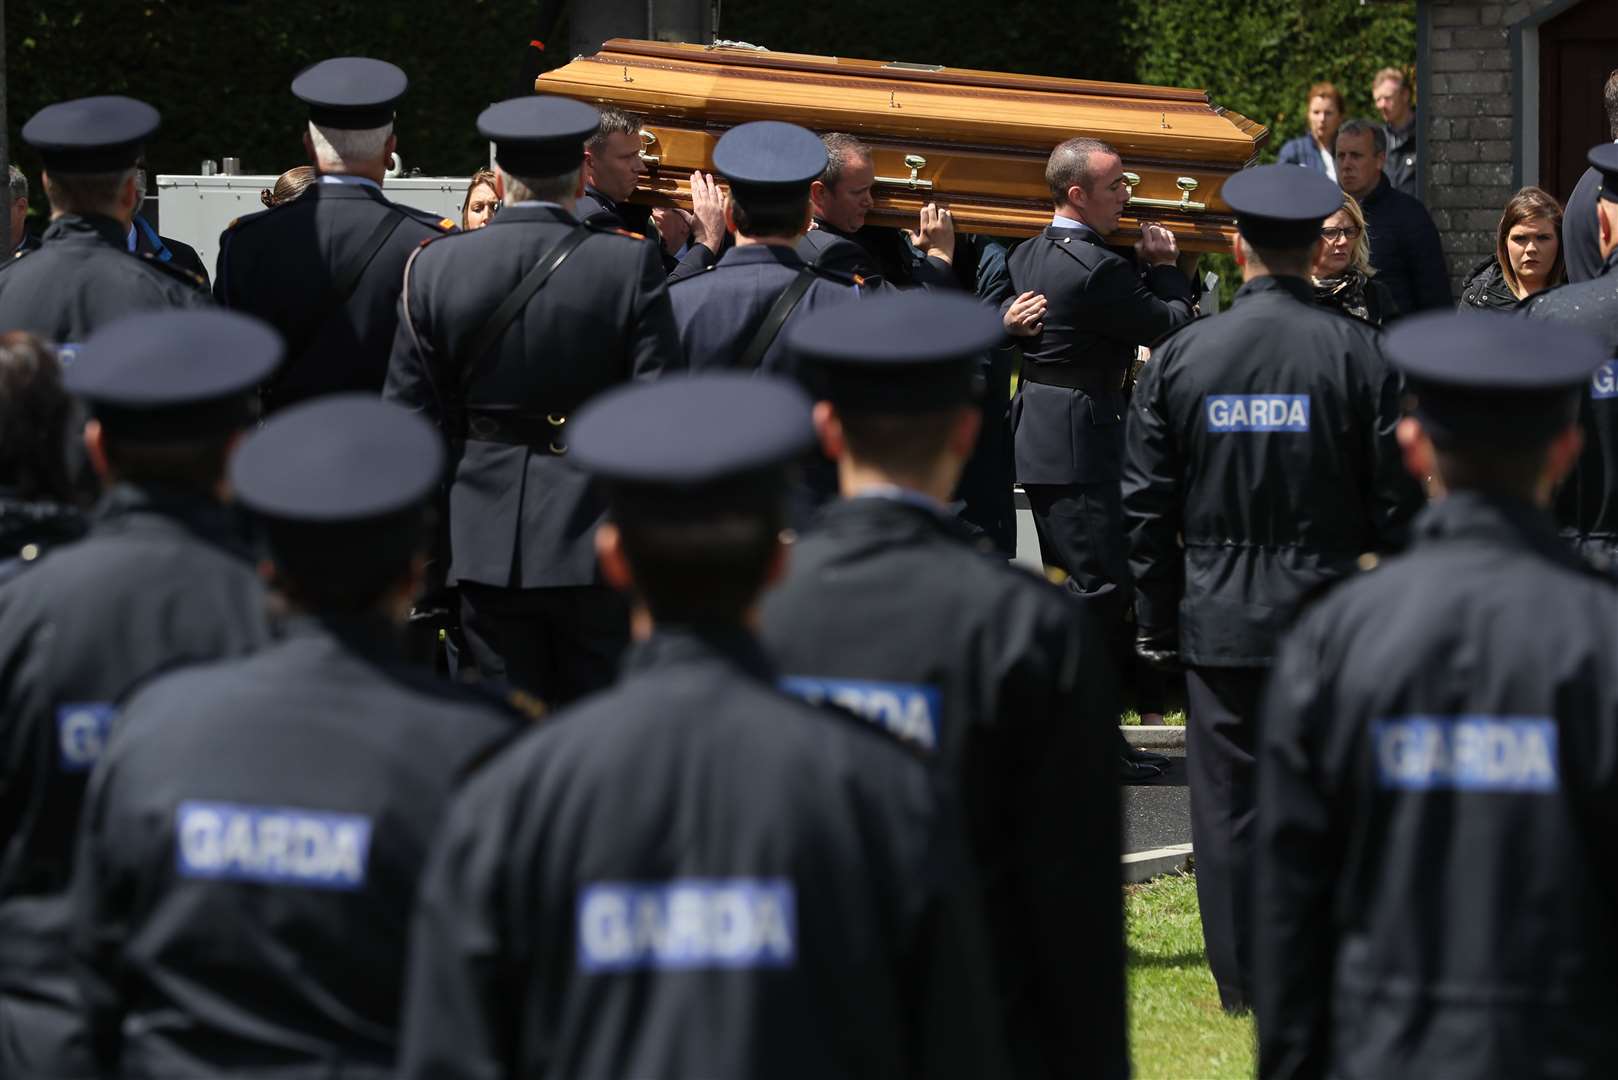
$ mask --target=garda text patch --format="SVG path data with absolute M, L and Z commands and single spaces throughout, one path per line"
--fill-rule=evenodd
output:
M 178 873 L 183 877 L 216 879 L 350 891 L 363 887 L 372 825 L 368 817 L 215 802 L 185 801 L 176 810 Z
M 1241 432 L 1308 432 L 1310 428 L 1310 399 L 1308 395 L 1208 395 L 1205 407 L 1208 431 L 1216 433 Z
M 1383 788 L 1406 790 L 1448 790 L 1511 793 L 1547 793 L 1559 790 L 1558 735 L 1554 722 L 1547 718 L 1461 716 L 1453 717 L 1415 717 L 1378 721 L 1373 728 L 1379 783 Z
M 84 772 L 90 770 L 99 758 L 104 747 L 116 709 L 109 703 L 71 703 L 59 706 L 56 713 L 60 769 L 66 772 Z
M 795 889 L 786 879 L 677 879 L 660 883 L 595 883 L 582 890 L 577 907 L 578 966 L 584 972 L 662 970 L 790 968 L 796 956 Z
M 1591 394 L 1593 399 L 1609 399 L 1618 397 L 1618 361 L 1608 361 L 1594 371 L 1591 382 Z
M 940 737 L 939 722 L 941 695 L 937 687 L 911 684 L 789 676 L 780 681 L 781 690 L 813 704 L 831 704 L 849 711 L 903 739 L 930 751 L 937 749 Z

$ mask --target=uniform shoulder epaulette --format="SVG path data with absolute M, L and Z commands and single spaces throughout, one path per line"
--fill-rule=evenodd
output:
M 457 223 L 452 219 L 433 212 L 423 210 L 390 200 L 388 205 L 414 220 L 431 227 L 441 234 L 446 234 L 460 231 Z
M 851 270 L 844 270 L 809 264 L 817 277 L 835 284 L 856 287 L 863 287 L 873 280 Z
M 170 261 L 166 261 L 149 252 L 140 252 L 139 257 L 146 265 L 172 276 L 192 287 L 201 290 L 205 290 L 207 286 L 206 280 L 200 275 Z
M 587 220 L 582 223 L 592 230 L 599 233 L 612 234 L 639 241 L 645 241 L 646 237 L 642 234 L 634 232 L 614 223 Z
M 699 271 L 671 281 L 667 282 L 667 288 L 671 289 L 675 287 L 692 281 L 699 280 L 705 275 L 717 269 L 717 264 L 711 264 L 704 267 Z
M 549 713 L 549 708 L 545 702 L 532 694 L 520 689 L 512 689 L 505 696 L 505 703 L 509 708 L 525 717 L 530 721 L 536 723 L 545 718 Z
M 10 259 L 0 261 L 0 271 L 19 262 L 24 256 L 29 254 L 34 250 L 41 250 L 39 249 L 25 249 L 14 251 Z
M 224 230 L 227 234 L 266 218 L 277 211 L 291 205 L 291 201 L 240 216 L 231 220 Z

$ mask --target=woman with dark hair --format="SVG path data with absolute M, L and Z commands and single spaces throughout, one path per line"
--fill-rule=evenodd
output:
M 479 169 L 471 177 L 463 204 L 460 223 L 463 231 L 470 231 L 486 225 L 498 207 L 498 200 L 494 172 L 489 169 Z
M 80 538 L 85 529 L 68 462 L 68 424 L 73 412 L 72 401 L 62 385 L 60 364 L 53 350 L 40 338 L 22 331 L 0 334 L 0 584 L 13 577 L 48 548 Z
M 1507 203 L 1497 229 L 1496 254 L 1475 266 L 1464 281 L 1460 308 L 1507 310 L 1519 307 L 1531 296 L 1563 282 L 1565 274 L 1561 242 L 1562 208 L 1552 195 L 1531 185 L 1520 190 Z
M 1324 221 L 1321 230 L 1322 248 L 1311 272 L 1317 303 L 1379 326 L 1397 313 L 1391 293 L 1385 285 L 1375 279 L 1375 271 L 1371 264 L 1368 232 L 1363 213 L 1356 199 L 1344 193 L 1342 207 Z

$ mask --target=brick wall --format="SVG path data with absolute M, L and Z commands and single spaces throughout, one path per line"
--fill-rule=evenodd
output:
M 1509 4 L 1474 0 L 1428 0 L 1430 84 L 1420 111 L 1427 130 L 1428 169 L 1426 203 L 1441 234 L 1456 296 L 1466 271 L 1493 252 L 1495 230 L 1505 203 L 1514 192 L 1512 152 L 1513 75 L 1509 33 L 1512 26 L 1555 0 L 1518 0 Z

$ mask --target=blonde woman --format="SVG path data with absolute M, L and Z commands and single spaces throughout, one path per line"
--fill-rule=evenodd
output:
M 1353 197 L 1345 194 L 1342 206 L 1322 224 L 1322 242 L 1312 273 L 1317 303 L 1379 326 L 1397 312 L 1389 289 L 1374 279 L 1375 272 L 1370 262 L 1370 245 L 1364 216 L 1358 203 Z

